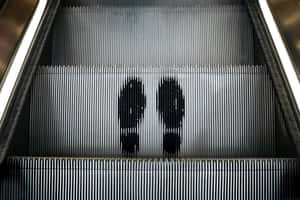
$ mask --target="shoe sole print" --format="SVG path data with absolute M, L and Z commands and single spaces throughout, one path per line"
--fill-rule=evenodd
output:
M 138 126 L 144 116 L 144 112 L 146 104 L 146 98 L 144 94 L 144 87 L 142 82 L 139 78 L 132 77 L 127 80 L 124 85 L 120 93 L 118 100 L 118 116 L 121 130 L 121 134 L 120 139 L 122 152 L 128 155 L 136 154 L 139 150 L 139 141 Z
M 157 94 L 157 109 L 163 122 L 166 129 L 163 136 L 163 147 L 164 153 L 167 153 L 167 155 L 172 155 L 176 154 L 180 152 L 180 147 L 182 140 L 181 136 L 180 131 L 185 113 L 185 101 L 182 90 L 178 82 L 173 78 L 164 78 L 160 83 Z

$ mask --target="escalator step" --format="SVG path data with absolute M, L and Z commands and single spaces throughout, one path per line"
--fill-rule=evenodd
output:
M 53 67 L 40 67 L 34 80 L 31 93 L 30 114 L 29 155 L 40 156 L 107 156 L 111 157 L 130 156 L 142 157 L 146 156 L 213 157 L 263 157 L 276 155 L 275 147 L 275 98 L 270 79 L 265 66 L 200 66 L 190 67 L 186 66 L 158 67 L 101 67 L 73 66 L 55 66 Z
M 242 6 L 199 6 L 195 5 L 190 7 L 184 6 L 132 6 L 122 7 L 110 6 L 102 7 L 98 6 L 92 7 L 68 7 L 60 9 L 53 31 L 52 64 L 65 65 L 93 65 L 98 64 L 109 65 L 122 64 L 127 65 L 142 64 L 146 65 L 199 64 L 253 64 L 254 60 L 253 37 L 253 32 L 246 8 Z
M 8 200 L 13 199 L 58 199 L 131 199 L 231 199 L 261 199 L 268 200 L 299 199 L 299 171 L 300 163 L 296 160 L 219 160 L 118 160 L 66 159 L 44 158 L 11 158 L 2 167 L 0 183 L 0 198 Z
M 243 4 L 243 0 L 162 0 L 164 1 L 158 0 L 61 0 L 61 4 L 64 6 L 198 6 L 211 6 L 232 5 L 241 5 Z

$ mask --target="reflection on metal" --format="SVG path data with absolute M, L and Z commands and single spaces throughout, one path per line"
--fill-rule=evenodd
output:
M 16 86 L 23 69 L 25 60 L 36 33 L 45 9 L 46 8 L 47 0 L 41 0 L 38 4 L 38 0 L 26 0 L 22 1 L 18 0 L 12 0 L 7 3 L 6 8 L 2 13 L 0 24 L 0 38 L 1 54 L 0 52 L 2 78 L 0 86 L 0 127 L 2 124 L 4 116 L 9 104 L 10 98 Z M 21 14 L 17 13 L 27 13 L 27 15 Z
M 267 26 L 269 30 L 277 52 L 281 62 L 283 69 L 294 99 L 296 104 L 296 109 L 297 115 L 299 115 L 300 109 L 300 43 L 300 4 L 298 0 L 258 0 Z
M 294 62 L 299 75 L 300 69 L 300 4 L 298 0 L 280 0 L 282 1 L 274 0 L 269 0 L 270 7 L 275 19 L 281 33 L 286 43 L 293 62 Z
M 44 45 L 59 4 L 60 0 L 7 0 L 6 4 L 0 12 L 0 18 L 3 19 L 2 15 L 6 16 L 7 22 L 2 24 L 6 26 L 3 29 L 1 26 L 1 31 L 6 33 L 5 31 L 10 30 L 11 36 L 0 41 L 4 44 L 14 45 L 12 54 L 6 54 L 11 57 L 6 61 L 7 65 L 3 65 L 5 71 L 0 82 L 0 165 L 5 156 L 13 134 L 24 100 L 26 94 L 29 88 L 31 81 L 33 75 Z M 6 51 L 2 51 L 4 56 Z M 10 12 L 6 10 L 10 8 Z M 4 47 L 0 50 L 4 48 L 8 49 L 8 47 Z
M 1 81 L 0 86 L 0 125 L 2 125 L 4 115 L 9 104 L 10 98 L 13 92 L 23 68 L 23 65 L 33 40 L 44 11 L 45 7 L 47 3 L 47 0 L 42 1 L 36 0 L 12 0 L 7 2 L 6 6 L 1 13 L 0 20 L 0 77 Z
M 18 46 L 18 42 L 22 38 L 22 34 L 23 34 L 32 16 L 37 4 L 38 0 L 10 0 L 5 4 L 0 14 L 0 81 L 8 67 L 10 59 L 12 58 Z

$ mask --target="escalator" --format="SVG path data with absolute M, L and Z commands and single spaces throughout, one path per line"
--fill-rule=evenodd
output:
M 297 84 L 291 84 L 291 71 L 286 74 L 287 65 L 281 57 L 285 53 L 278 50 L 278 41 L 274 39 L 268 21 L 263 17 L 266 10 L 257 8 L 265 1 L 221 0 L 166 0 L 162 1 L 144 0 L 63 0 L 47 3 L 47 11 L 27 59 L 5 118 L 1 119 L 0 152 L 4 159 L 0 167 L 0 199 L 300 199 L 300 163 L 298 159 L 300 130 Z M 292 67 L 298 66 L 294 59 Z M 279 6 L 275 2 L 274 11 Z

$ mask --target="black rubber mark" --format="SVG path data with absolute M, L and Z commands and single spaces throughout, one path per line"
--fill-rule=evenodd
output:
M 182 91 L 178 83 L 175 79 L 169 78 L 165 79 L 163 79 L 162 82 L 159 87 L 157 95 L 158 106 L 158 110 L 167 129 L 168 128 L 180 128 L 182 125 L 182 123 L 185 111 L 185 99 L 184 99 Z
M 135 133 L 129 133 L 127 134 L 121 134 L 121 139 L 120 137 L 122 147 L 122 151 L 125 153 L 135 153 L 139 151 L 139 135 Z
M 125 84 L 120 93 L 118 100 L 118 116 L 120 124 L 121 130 L 131 128 L 136 128 L 143 117 L 146 104 L 146 98 L 144 94 L 144 88 L 143 84 L 140 79 L 134 78 L 130 78 Z M 132 153 L 139 151 L 139 137 L 137 133 L 133 133 L 125 135 L 121 135 L 121 144 L 123 152 Z
M 118 102 L 118 115 L 120 123 L 120 127 L 123 128 L 132 128 L 136 127 L 140 123 L 139 122 L 143 117 L 146 104 L 146 98 L 144 94 L 144 90 L 143 85 L 141 81 L 135 78 L 131 78 L 133 79 L 128 80 L 122 90 L 119 97 Z
M 181 127 L 185 112 L 185 101 L 182 90 L 179 84 L 175 79 L 171 78 L 164 78 L 159 86 L 157 96 L 157 103 L 158 101 L 157 108 L 159 113 L 160 113 L 162 120 L 165 125 L 166 129 L 178 129 Z M 179 152 L 180 150 L 181 138 L 179 133 L 167 131 L 164 135 L 163 140 L 163 147 L 164 151 L 170 154 L 174 154 Z
M 163 138 L 163 147 L 164 151 L 170 154 L 174 154 L 179 152 L 180 150 L 181 139 L 179 134 L 175 133 L 172 133 L 168 132 L 170 133 L 166 133 Z

